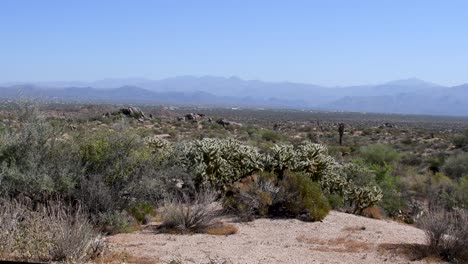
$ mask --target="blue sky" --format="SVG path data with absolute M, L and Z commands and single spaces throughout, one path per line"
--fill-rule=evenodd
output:
M 302 82 L 329 85 L 347 85 L 379 82 L 410 77 L 416 77 L 440 84 L 453 85 L 468 82 L 468 1 L 443 0 L 371 0 L 367 1 L 349 0 L 295 1 L 251 0 L 135 1 L 101 0 L 97 1 L 1 0 L 0 5 L 0 82 L 16 81 L 93 80 L 107 78 L 143 77 L 157 79 L 180 75 L 198 75 L 237 76 L 247 79 Z

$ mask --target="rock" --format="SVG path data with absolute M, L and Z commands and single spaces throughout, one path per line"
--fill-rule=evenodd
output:
M 143 111 L 137 107 L 129 107 L 127 108 L 122 108 L 117 111 L 112 113 L 113 114 L 107 113 L 106 112 L 105 116 L 108 117 L 112 115 L 125 115 L 125 116 L 134 118 L 139 120 L 143 120 L 147 118 L 146 117 Z
M 230 125 L 230 122 L 224 119 L 219 119 L 215 122 L 218 124 L 224 126 L 222 127 L 226 127 L 226 126 Z
M 385 124 L 384 122 L 384 126 L 388 128 L 393 128 L 393 125 L 390 123 L 386 122 Z
M 197 121 L 202 120 L 205 116 L 205 114 L 198 113 L 194 114 L 195 113 L 190 113 L 186 115 L 185 114 L 185 118 L 188 120 Z

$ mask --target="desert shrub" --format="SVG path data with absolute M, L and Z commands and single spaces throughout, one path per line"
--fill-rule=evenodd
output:
M 122 201 L 119 196 L 118 193 L 105 183 L 104 176 L 98 174 L 96 175 L 88 175 L 80 179 L 73 194 L 73 198 L 81 202 L 84 208 L 90 213 L 92 217 L 97 217 L 98 214 L 105 212 L 116 210 L 123 206 Z
M 251 220 L 255 217 L 266 217 L 270 214 L 269 209 L 272 205 L 274 200 L 280 191 L 274 175 L 262 173 L 252 178 L 250 182 L 241 182 L 237 183 L 228 191 L 226 196 L 224 199 L 224 206 L 229 210 L 237 215 L 244 220 Z
M 215 221 L 219 214 L 219 210 L 215 204 L 217 193 L 213 191 L 206 190 L 196 194 L 194 198 L 182 197 L 173 199 L 173 200 L 166 202 L 160 213 L 162 218 L 162 223 L 159 229 L 164 232 L 191 233 L 205 232 L 210 227 L 214 225 Z
M 279 182 L 280 190 L 276 198 L 275 204 L 273 205 L 271 210 L 274 215 L 278 214 L 295 217 L 307 221 L 318 221 L 323 219 L 328 214 L 330 207 L 327 200 L 323 194 L 318 183 L 313 182 L 311 178 L 304 174 L 294 173 L 290 173 L 283 180 Z
M 452 156 L 448 157 L 445 161 L 444 166 L 443 164 L 442 170 L 445 174 L 453 179 L 457 179 L 460 178 L 466 174 L 468 174 L 468 153 L 462 153 Z
M 126 211 L 107 211 L 99 214 L 97 221 L 97 225 L 101 227 L 102 231 L 106 234 L 110 234 L 127 233 L 132 232 L 138 229 L 138 224 L 135 218 Z
M 0 251 L 5 257 L 13 259 L 43 261 L 77 262 L 82 263 L 99 254 L 102 249 L 102 243 L 98 233 L 89 221 L 88 218 L 80 208 L 67 208 L 61 203 L 54 202 L 46 205 L 37 205 L 34 210 L 32 206 L 13 200 L 0 200 L 0 223 L 2 227 L 0 230 L 0 238 L 2 242 L 0 247 Z
M 131 131 L 124 129 L 114 132 L 106 132 L 106 134 L 102 134 L 90 135 L 90 137 L 86 137 L 80 141 L 80 149 L 82 162 L 86 169 L 86 174 L 100 174 L 105 176 L 105 182 L 110 185 L 118 184 L 128 179 L 134 172 L 142 161 L 149 159 L 149 155 L 150 151 L 144 141 Z
M 422 164 L 423 160 L 421 157 L 412 153 L 406 153 L 404 154 L 403 154 L 400 161 L 401 163 L 402 164 L 410 166 L 418 166 Z
M 335 210 L 338 210 L 344 207 L 344 197 L 338 194 L 327 194 L 326 197 L 331 208 Z
M 451 211 L 455 209 L 468 209 L 468 175 L 467 175 L 457 180 L 452 180 L 448 177 L 441 173 L 437 173 L 430 178 L 428 189 L 429 204 L 430 208 L 436 207 L 437 208 L 442 208 L 448 211 Z
M 143 223 L 145 219 L 149 216 L 154 216 L 155 214 L 154 207 L 150 204 L 146 202 L 138 202 L 131 206 L 128 210 L 128 211 L 138 222 Z
M 2 134 L 0 150 L 0 179 L 2 183 L 0 187 L 2 195 L 8 195 L 14 197 L 20 194 L 31 198 L 35 200 L 41 200 L 48 195 L 52 195 L 57 194 L 66 195 L 70 194 L 83 171 L 78 158 L 78 149 L 66 140 L 62 138 L 59 130 L 55 130 L 39 116 L 24 117 L 26 121 L 20 124 L 19 128 L 12 133 Z
M 316 221 L 321 220 L 326 216 L 330 209 L 329 205 L 326 199 L 323 195 L 319 185 L 311 180 L 307 175 L 303 174 L 288 172 L 284 178 L 280 180 L 275 179 L 275 175 L 263 174 L 258 176 L 253 181 L 236 185 L 229 196 L 225 197 L 224 204 L 227 208 L 239 215 L 243 219 L 250 220 L 256 217 L 292 217 L 307 221 Z
M 457 135 L 453 138 L 452 142 L 455 146 L 455 147 L 463 149 L 464 151 L 468 151 L 468 130 L 466 130 L 461 134 Z
M 275 142 L 280 141 L 281 139 L 281 135 L 278 133 L 274 131 L 268 130 L 264 130 L 266 131 L 262 131 L 262 135 L 261 138 L 266 141 Z
M 435 173 L 440 172 L 442 164 L 438 159 L 430 159 L 428 163 L 428 170 L 435 174 Z
M 395 161 L 399 158 L 399 153 L 391 147 L 387 145 L 379 144 L 374 144 L 361 147 L 359 151 L 359 154 L 367 163 L 380 165 L 382 166 L 386 164 L 390 164 Z
M 455 262 L 456 263 L 463 263 L 468 260 L 468 212 L 465 210 L 460 210 L 453 212 L 447 212 L 439 209 L 428 212 L 420 221 L 419 226 L 425 231 L 429 246 L 427 253 L 429 255 L 438 255 L 446 260 Z
M 385 212 L 387 216 L 394 217 L 398 216 L 402 212 L 407 209 L 407 205 L 405 200 L 402 196 L 399 186 L 399 179 L 393 176 L 387 175 L 380 181 L 379 185 L 382 190 L 383 197 L 379 204 Z
M 155 203 L 183 195 L 193 197 L 195 190 L 194 182 L 193 180 L 194 176 L 184 168 L 179 166 L 173 166 L 161 165 L 156 162 L 149 161 L 142 164 L 136 172 L 131 181 L 127 183 L 124 189 L 129 196 L 138 201 L 143 201 L 155 204 Z

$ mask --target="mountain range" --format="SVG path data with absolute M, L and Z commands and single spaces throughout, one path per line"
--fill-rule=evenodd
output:
M 91 82 L 52 82 L 8 83 L 0 84 L 0 99 L 11 99 L 23 97 L 57 101 L 150 104 L 168 104 L 235 107 L 290 108 L 335 111 L 370 112 L 413 114 L 468 116 L 468 84 L 451 87 L 439 85 L 414 78 L 394 81 L 373 85 L 362 85 L 338 87 L 327 87 L 318 85 L 289 82 L 267 82 L 255 80 L 244 80 L 237 77 L 224 77 L 206 76 L 202 77 L 186 76 L 180 76 L 159 80 L 153 80 L 141 78 L 113 79 L 107 79 Z

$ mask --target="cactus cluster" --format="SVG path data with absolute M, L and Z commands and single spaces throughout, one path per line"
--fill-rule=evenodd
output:
M 382 191 L 379 186 L 375 182 L 375 175 L 369 170 L 355 164 L 350 163 L 342 165 L 336 165 L 332 173 L 327 174 L 322 180 L 321 183 L 322 189 L 329 193 L 341 195 L 345 201 L 347 203 L 353 206 L 353 213 L 357 213 L 360 214 L 366 208 L 376 205 L 383 197 Z
M 244 177 L 251 175 L 257 171 L 267 171 L 274 172 L 281 180 L 286 171 L 303 173 L 314 181 L 318 182 L 324 191 L 331 194 L 338 194 L 347 202 L 354 207 L 354 212 L 359 213 L 364 209 L 374 205 L 382 199 L 382 191 L 373 181 L 375 177 L 372 172 L 354 164 L 348 164 L 340 165 L 331 157 L 327 153 L 327 149 L 323 145 L 306 142 L 298 146 L 284 144 L 273 146 L 268 153 L 261 153 L 255 148 L 232 139 L 225 139 L 205 138 L 200 140 L 186 141 L 174 144 L 162 139 L 152 138 L 147 141 L 154 152 L 162 159 L 170 159 L 193 173 L 195 184 L 199 187 L 210 186 L 220 189 L 226 190 L 228 186 Z
M 217 188 L 224 189 L 230 184 L 238 180 L 255 172 L 263 169 L 262 156 L 255 148 L 242 144 L 238 141 L 231 139 L 226 140 L 210 138 L 186 142 L 179 146 L 179 159 L 185 166 L 193 171 L 195 175 L 195 183 L 199 186 L 211 185 Z
M 289 145 L 276 145 L 272 147 L 270 154 L 265 156 L 265 168 L 268 170 L 273 171 L 280 177 L 282 177 L 285 171 L 288 170 L 296 172 L 302 172 L 310 176 L 312 180 L 319 181 L 325 175 L 331 173 L 335 163 L 332 157 L 327 155 L 327 150 L 323 145 L 310 143 L 306 142 L 296 147 Z
M 150 137 L 145 139 L 146 142 L 154 155 L 157 155 L 158 159 L 163 160 L 167 160 L 173 152 L 173 144 L 167 140 L 160 138 L 154 137 Z

